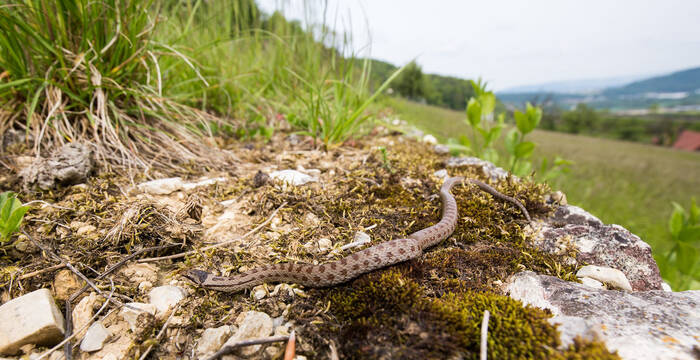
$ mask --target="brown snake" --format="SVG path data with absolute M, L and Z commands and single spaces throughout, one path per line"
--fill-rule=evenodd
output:
M 324 287 L 343 283 L 362 274 L 420 256 L 424 250 L 439 243 L 451 235 L 455 229 L 458 219 L 458 211 L 456 201 L 450 192 L 452 186 L 465 179 L 461 177 L 452 177 L 446 179 L 441 188 L 440 195 L 443 204 L 442 219 L 437 224 L 413 233 L 406 238 L 393 240 L 375 245 L 353 254 L 335 261 L 319 265 L 283 263 L 261 266 L 231 277 L 220 277 L 201 270 L 194 269 L 184 273 L 185 277 L 202 287 L 222 291 L 235 292 L 267 282 L 289 282 L 311 287 Z M 467 180 L 495 197 L 515 204 L 530 222 L 529 213 L 518 200 L 502 194 L 488 185 L 477 180 Z

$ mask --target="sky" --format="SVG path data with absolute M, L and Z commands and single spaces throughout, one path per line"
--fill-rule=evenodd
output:
M 360 56 L 369 56 L 401 66 L 414 59 L 422 66 L 424 72 L 468 78 L 482 77 L 496 91 L 518 86 L 569 80 L 654 75 L 700 66 L 700 0 L 501 0 L 487 1 L 455 0 L 327 0 L 326 24 L 336 24 L 335 29 L 352 33 L 354 51 Z M 267 12 L 280 7 L 288 18 L 313 19 L 318 23 L 323 17 L 323 0 L 309 0 L 318 11 L 304 10 L 303 0 L 258 0 L 259 5 Z

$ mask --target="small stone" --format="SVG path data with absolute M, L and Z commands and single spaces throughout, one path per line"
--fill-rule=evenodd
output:
M 169 309 L 174 307 L 182 300 L 186 297 L 187 293 L 180 287 L 169 285 L 153 288 L 149 293 L 150 303 L 156 307 L 157 311 L 156 315 L 164 315 Z
M 304 223 L 309 226 L 318 226 L 320 223 L 320 219 L 313 213 L 310 212 L 306 214 L 304 218 Z
M 362 244 L 371 242 L 371 238 L 367 233 L 360 231 L 359 231 L 355 233 L 354 240 L 355 243 L 362 243 Z
M 136 186 L 141 191 L 151 195 L 167 195 L 176 191 L 183 189 L 183 180 L 179 177 L 172 178 L 166 178 L 154 180 L 142 183 Z
M 54 279 L 53 286 L 54 292 L 56 299 L 61 300 L 65 300 L 69 298 L 74 293 L 82 287 L 82 282 L 78 278 L 72 271 L 67 269 L 63 269 L 58 272 Z
M 222 348 L 224 343 L 230 336 L 233 329 L 229 325 L 225 325 L 215 328 L 207 328 L 202 334 L 198 342 L 196 349 L 196 353 L 201 357 L 212 354 Z
M 318 240 L 318 247 L 319 251 L 324 252 L 329 250 L 332 248 L 333 244 L 331 240 L 327 238 L 322 238 Z
M 437 144 L 438 141 L 437 140 L 434 136 L 430 134 L 427 134 L 423 136 L 422 141 L 433 145 Z
M 135 332 L 145 323 L 139 322 L 138 319 L 141 316 L 154 317 L 157 311 L 156 305 L 143 303 L 132 302 L 130 303 L 126 303 L 124 307 L 121 309 L 120 314 L 124 320 L 128 323 L 132 331 Z
M 95 292 L 91 292 L 88 296 L 84 297 L 75 307 L 72 312 L 72 319 L 73 329 L 77 330 L 81 328 L 86 325 L 93 315 L 94 306 L 97 301 L 97 296 Z M 84 335 L 86 330 L 84 330 L 75 336 L 79 341 Z
M 64 145 L 48 158 L 36 158 L 31 164 L 20 171 L 19 175 L 22 179 L 24 189 L 30 189 L 36 186 L 44 190 L 48 190 L 57 186 L 67 186 L 85 182 L 93 171 L 95 164 L 94 155 L 91 147 L 85 144 L 73 142 Z
M 139 282 L 148 281 L 152 283 L 157 282 L 157 268 L 151 264 L 143 263 L 135 263 L 127 266 L 120 270 L 118 273 L 125 277 L 131 282 Z
M 666 292 L 673 292 L 673 291 L 670 285 L 664 281 L 661 285 L 662 286 L 662 290 Z
M 448 154 L 450 150 L 448 146 L 439 144 L 437 145 L 435 145 L 433 149 L 434 149 L 435 153 L 443 155 L 444 154 Z
M 139 292 L 144 293 L 150 291 L 153 287 L 153 283 L 152 283 L 149 281 L 144 281 L 139 283 L 138 288 Z
M 563 192 L 559 191 L 555 191 L 545 196 L 545 201 L 549 204 L 567 205 L 568 203 L 566 197 L 566 196 Z
M 255 188 L 258 188 L 265 185 L 270 179 L 269 175 L 259 170 L 256 174 L 253 179 L 253 183 Z
M 80 345 L 80 350 L 87 352 L 93 352 L 102 349 L 104 343 L 109 337 L 111 335 L 108 330 L 104 327 L 100 321 L 96 321 L 89 327 Z
M 582 284 L 595 289 L 603 289 L 605 288 L 603 284 L 599 281 L 588 277 L 582 277 L 584 278 L 580 278 Z
M 89 224 L 81 227 L 77 230 L 76 235 L 81 236 L 82 236 L 95 232 L 97 228 L 93 225 L 89 225 Z
M 446 178 L 448 177 L 448 173 L 446 169 L 443 169 L 436 171 L 433 173 L 433 177 L 434 176 L 441 179 Z
M 317 179 L 309 175 L 300 172 L 295 170 L 284 170 L 280 171 L 271 172 L 270 176 L 272 179 L 279 180 L 283 182 L 294 186 L 298 186 L 303 185 L 309 182 L 317 181 Z
M 183 190 L 190 190 L 201 187 L 212 185 L 217 183 L 224 182 L 227 180 L 225 177 L 218 177 L 216 178 L 210 178 L 201 180 L 197 182 L 191 183 L 183 183 L 182 186 Z
M 257 300 L 261 300 L 266 297 L 268 292 L 267 291 L 266 287 L 264 284 L 256 286 L 252 289 L 253 297 Z
M 624 290 L 632 291 L 631 285 L 625 275 L 619 270 L 608 267 L 604 267 L 592 265 L 588 265 L 583 267 L 577 272 L 576 276 L 580 278 L 588 277 Z
M 229 338 L 225 345 L 232 344 L 242 340 L 267 337 L 273 332 L 273 322 L 270 316 L 266 313 L 254 311 L 249 311 L 239 315 L 237 321 L 239 327 L 232 337 Z M 260 351 L 261 345 L 255 345 L 242 348 L 237 352 L 243 356 L 250 356 Z
M 62 340 L 64 332 L 64 319 L 48 289 L 44 288 L 32 292 L 9 301 L 0 306 L 0 335 L 0 355 L 12 355 L 17 353 L 22 345 L 31 344 L 51 346 Z
M 272 345 L 274 346 L 270 346 L 266 347 L 264 351 L 268 358 L 274 359 L 275 358 L 280 357 L 282 352 L 282 348 L 277 346 Z

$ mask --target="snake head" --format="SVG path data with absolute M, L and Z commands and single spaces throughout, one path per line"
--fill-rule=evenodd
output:
M 209 273 L 206 272 L 201 270 L 195 269 L 191 269 L 184 273 L 183 276 L 198 285 L 202 285 L 208 277 Z

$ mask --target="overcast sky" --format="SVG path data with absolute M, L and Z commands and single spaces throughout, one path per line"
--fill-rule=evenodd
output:
M 469 78 L 483 77 L 496 91 L 514 86 L 566 80 L 661 74 L 700 65 L 700 0 L 502 0 L 498 1 L 444 0 L 328 0 L 327 23 L 336 24 L 338 29 L 351 30 L 356 52 L 399 65 L 416 58 L 425 72 Z M 287 16 L 300 19 L 304 17 L 303 0 L 258 0 L 266 11 L 282 6 Z M 312 17 L 323 18 L 320 10 Z

